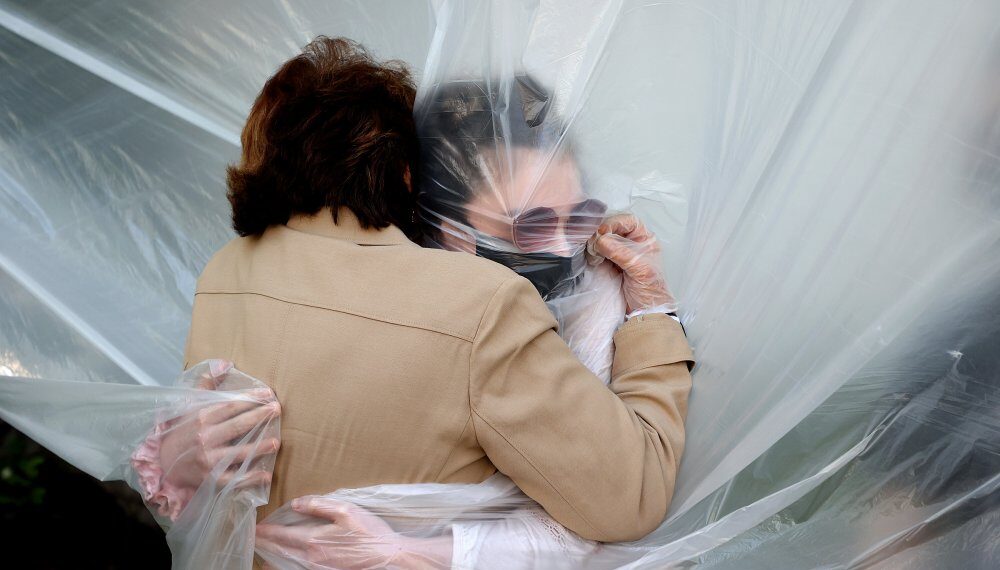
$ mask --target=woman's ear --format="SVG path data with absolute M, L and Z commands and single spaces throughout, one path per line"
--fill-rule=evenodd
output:
M 411 172 L 409 166 L 406 166 L 403 175 L 404 182 L 408 189 L 411 194 L 413 190 L 411 180 Z
M 460 228 L 452 224 L 449 221 L 445 220 L 440 223 L 438 231 L 442 248 L 453 251 L 463 251 L 475 255 L 476 251 L 476 241 L 474 236 L 467 231 Z

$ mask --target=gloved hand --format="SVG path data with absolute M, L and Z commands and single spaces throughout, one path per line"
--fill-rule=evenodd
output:
M 313 519 L 309 523 L 287 524 L 270 523 L 266 520 L 256 525 L 255 548 L 266 560 L 270 554 L 311 570 L 359 570 L 373 568 L 405 568 L 414 570 L 451 568 L 451 537 L 431 538 L 408 537 L 395 531 L 382 518 L 356 505 L 323 496 L 308 496 L 294 499 L 291 504 L 292 510 Z M 275 567 L 265 563 L 265 569 Z
M 248 394 L 258 401 L 236 401 L 206 406 L 158 424 L 132 456 L 132 465 L 138 475 L 145 499 L 163 515 L 175 520 L 203 482 L 210 477 L 213 470 L 223 459 L 236 466 L 247 460 L 277 452 L 280 442 L 273 438 L 258 442 L 236 443 L 257 426 L 280 414 L 280 407 L 271 390 L 262 387 Z M 233 363 L 223 360 L 213 360 L 207 372 L 200 377 L 196 388 L 214 390 L 224 381 Z M 241 476 L 240 485 L 267 485 L 270 481 L 270 472 L 252 470 Z M 222 485 L 229 484 L 238 473 L 234 470 L 227 470 L 215 482 Z
M 615 264 L 623 273 L 622 291 L 626 301 L 627 311 L 631 313 L 637 310 L 654 308 L 661 309 L 665 312 L 674 312 L 677 307 L 676 300 L 670 292 L 661 265 L 661 249 L 653 233 L 649 231 L 637 217 L 631 214 L 618 214 L 605 220 L 588 242 L 587 249 L 592 261 L 598 263 L 605 258 Z

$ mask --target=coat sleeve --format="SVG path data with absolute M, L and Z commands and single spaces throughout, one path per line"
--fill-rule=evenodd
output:
M 691 381 L 689 370 L 694 361 L 680 325 L 664 314 L 632 318 L 615 333 L 615 353 L 610 390 L 579 362 L 557 333 L 554 319 L 528 281 L 518 276 L 502 283 L 486 310 L 473 343 L 470 382 L 470 403 L 477 440 L 495 466 L 542 506 L 557 521 L 585 538 L 602 541 L 628 541 L 644 537 L 663 521 L 673 493 L 675 477 L 684 444 L 684 422 Z

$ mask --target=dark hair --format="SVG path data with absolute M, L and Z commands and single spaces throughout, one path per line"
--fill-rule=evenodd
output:
M 560 134 L 561 124 L 542 126 L 550 106 L 550 98 L 530 76 L 520 74 L 506 82 L 495 80 L 452 80 L 444 83 L 426 97 L 416 111 L 422 156 L 422 172 L 419 201 L 426 227 L 425 232 L 433 234 L 433 228 L 440 225 L 440 218 L 466 222 L 466 205 L 485 176 L 480 163 L 482 155 L 500 147 L 514 148 L 518 147 L 539 148 L 545 146 L 547 137 Z
M 268 226 L 287 222 L 292 213 L 314 214 L 327 205 L 332 208 L 335 222 L 339 206 L 350 208 L 364 228 L 382 228 L 394 223 L 412 239 L 419 239 L 419 226 L 415 221 L 416 194 L 410 191 L 405 178 L 406 168 L 417 181 L 419 158 L 418 140 L 412 113 L 415 90 L 410 74 L 402 62 L 377 63 L 358 43 L 346 39 L 319 37 L 306 46 L 301 54 L 286 62 L 266 83 L 254 103 L 241 136 L 242 154 L 240 163 L 227 168 L 228 198 L 232 208 L 233 229 L 242 236 L 261 234 Z

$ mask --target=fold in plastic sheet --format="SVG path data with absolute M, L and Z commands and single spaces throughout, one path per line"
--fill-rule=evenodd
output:
M 974 375 L 977 367 L 962 359 L 943 375 L 928 380 L 906 401 L 898 402 L 862 440 L 813 474 L 706 524 L 681 518 L 648 538 L 629 544 L 601 544 L 583 540 L 555 524 L 507 478 L 499 474 L 481 484 L 407 484 L 341 490 L 313 499 L 330 515 L 297 513 L 287 505 L 271 514 L 261 525 L 309 533 L 308 549 L 253 538 L 256 507 L 266 502 L 267 486 L 247 487 L 221 480 L 222 474 L 270 473 L 274 461 L 265 442 L 278 435 L 278 419 L 260 420 L 235 444 L 255 447 L 245 459 L 223 456 L 180 510 L 168 513 L 152 499 L 150 509 L 165 528 L 176 568 L 248 568 L 253 548 L 274 569 L 382 567 L 495 568 L 657 568 L 695 564 L 708 567 L 768 568 L 792 560 L 806 567 L 865 567 L 885 562 L 912 567 L 990 567 L 995 564 L 995 529 L 1000 467 L 996 438 L 1000 389 Z M 8 378 L 0 388 L 0 416 L 85 471 L 101 480 L 122 479 L 151 499 L 136 459 L 158 461 L 156 455 L 139 455 L 157 424 L 178 429 L 215 405 L 237 403 L 262 404 L 261 383 L 230 368 L 214 390 L 203 389 L 211 361 L 192 367 L 174 387 L 131 386 L 114 383 Z M 423 556 L 411 544 L 444 539 L 450 545 L 438 558 Z M 978 346 L 969 357 L 979 364 L 997 360 L 991 344 Z
M 988 0 L 952 4 L 904 1 L 795 4 L 768 2 L 598 2 L 283 3 L 259 1 L 238 11 L 220 2 L 167 5 L 156 2 L 3 2 L 0 6 L 0 203 L 4 374 L 50 378 L 113 378 L 155 384 L 176 375 L 196 274 L 229 235 L 222 180 L 244 112 L 266 75 L 317 33 L 354 36 L 381 56 L 402 57 L 421 72 L 421 104 L 455 78 L 497 79 L 511 86 L 526 71 L 552 100 L 546 117 L 564 126 L 568 138 L 544 143 L 554 154 L 572 155 L 587 193 L 614 209 L 635 209 L 663 240 L 665 268 L 698 360 L 687 427 L 688 441 L 670 520 L 646 540 L 666 549 L 650 566 L 685 557 L 706 565 L 748 567 L 800 560 L 835 566 L 905 564 L 917 567 L 962 558 L 968 567 L 995 567 L 995 548 L 986 538 L 995 519 L 997 434 L 996 399 L 1000 263 L 1000 39 L 994 34 L 1000 6 Z M 492 111 L 509 123 L 505 106 Z
M 100 480 L 122 480 L 142 494 L 158 523 L 165 529 L 175 568 L 247 569 L 252 565 L 257 507 L 267 503 L 269 484 L 246 485 L 247 477 L 256 472 L 271 474 L 275 455 L 267 453 L 267 441 L 279 438 L 279 419 L 274 417 L 258 422 L 233 442 L 237 446 L 248 446 L 251 450 L 243 460 L 229 452 L 220 457 L 200 484 L 189 489 L 176 488 L 173 498 L 183 501 L 172 509 L 157 496 L 163 493 L 159 487 L 163 473 L 153 474 L 137 465 L 144 457 L 139 453 L 158 425 L 167 433 L 197 422 L 200 414 L 222 404 L 264 405 L 269 397 L 257 393 L 263 390 L 274 397 L 266 385 L 233 369 L 208 386 L 212 361 L 203 362 L 186 371 L 172 386 L 148 386 L 96 381 L 88 382 L 6 377 L 0 385 L 0 417 L 79 469 Z M 168 472 L 176 464 L 161 462 L 159 449 L 148 456 L 160 471 Z M 156 481 L 143 483 L 142 477 L 153 477 Z

